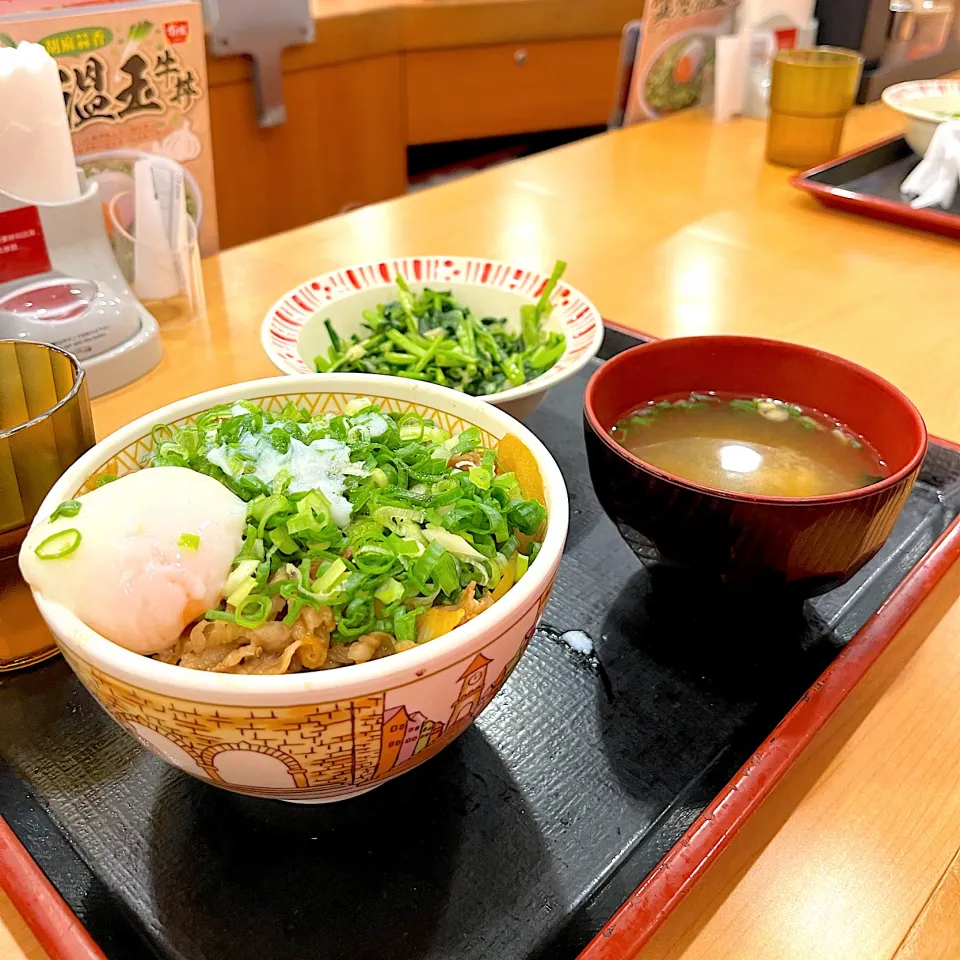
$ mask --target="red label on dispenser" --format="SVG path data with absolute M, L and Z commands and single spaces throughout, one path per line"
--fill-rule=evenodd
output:
M 167 39 L 170 44 L 184 43 L 189 39 L 190 31 L 190 25 L 188 21 L 184 20 L 168 21 L 164 24 L 164 31 Z
M 789 28 L 782 28 L 773 30 L 778 50 L 789 49 L 795 48 L 797 44 L 798 34 L 797 28 L 793 27 Z
M 37 206 L 27 206 L 0 213 L 0 284 L 51 271 L 51 264 Z

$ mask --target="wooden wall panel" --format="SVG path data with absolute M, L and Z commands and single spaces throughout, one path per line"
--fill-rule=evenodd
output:
M 221 246 L 226 248 L 321 219 L 348 208 L 402 194 L 406 187 L 404 116 L 400 55 L 395 54 L 286 74 L 284 84 L 287 119 L 283 125 L 260 130 L 251 79 L 212 86 L 210 93 L 214 159 Z
M 607 121 L 614 102 L 620 37 L 597 38 L 544 42 L 499 44 L 480 47 L 406 53 L 407 108 L 407 141 L 416 144 L 601 124 Z

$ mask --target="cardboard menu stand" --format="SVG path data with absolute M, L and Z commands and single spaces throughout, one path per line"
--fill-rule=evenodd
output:
M 0 0 L 0 43 L 13 46 L 24 40 L 42 43 L 57 62 L 78 165 L 98 183 L 105 208 L 115 196 L 133 191 L 133 164 L 144 152 L 161 155 L 182 164 L 186 172 L 187 210 L 197 223 L 201 253 L 206 256 L 218 250 L 218 240 L 203 19 L 200 2 L 101 2 L 97 4 L 27 0 Z M 127 227 L 133 218 L 132 194 L 117 201 L 117 211 Z
M 648 0 L 644 10 L 641 35 L 634 64 L 624 121 L 629 124 L 658 118 L 688 107 L 709 103 L 712 99 L 716 36 L 731 33 L 737 0 Z

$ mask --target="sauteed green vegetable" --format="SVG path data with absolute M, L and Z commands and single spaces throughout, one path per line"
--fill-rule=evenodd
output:
M 329 319 L 324 321 L 331 341 L 327 354 L 315 357 L 314 364 L 318 372 L 352 372 L 384 374 L 423 380 L 450 387 L 475 396 L 490 395 L 521 385 L 545 373 L 561 358 L 567 341 L 563 333 L 545 331 L 543 324 L 551 309 L 550 297 L 567 265 L 559 260 L 536 303 L 520 307 L 521 330 L 516 334 L 507 329 L 507 318 L 480 318 L 451 294 L 427 289 L 415 295 L 401 276 L 396 278 L 397 300 L 362 312 L 367 335 L 341 338 Z

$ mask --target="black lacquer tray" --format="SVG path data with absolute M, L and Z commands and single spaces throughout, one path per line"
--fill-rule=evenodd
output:
M 934 207 L 914 209 L 900 188 L 904 180 L 920 162 L 920 158 L 901 136 L 871 145 L 793 177 L 790 183 L 814 196 L 821 204 L 855 214 L 927 231 L 954 238 L 960 238 L 960 193 L 955 197 L 949 208 Z
M 771 785 L 801 747 L 804 735 L 782 738 L 788 753 L 771 756 L 771 733 L 778 725 L 810 730 L 823 720 L 805 715 L 811 688 L 841 698 L 958 552 L 952 524 L 960 506 L 960 452 L 948 445 L 932 445 L 921 478 L 884 551 L 849 584 L 801 607 L 735 606 L 675 574 L 641 565 L 600 509 L 588 478 L 581 428 L 582 391 L 592 367 L 554 390 L 528 423 L 554 453 L 568 482 L 572 513 L 568 546 L 542 623 L 510 681 L 473 727 L 430 762 L 367 795 L 338 804 L 298 806 L 228 794 L 178 773 L 142 749 L 105 716 L 60 660 L 5 679 L 0 687 L 0 813 L 110 960 L 149 956 L 171 960 L 331 960 L 529 958 L 560 960 L 576 957 L 640 884 L 644 894 L 586 952 L 590 957 L 632 956 L 703 860 L 688 832 L 680 858 L 676 842 L 749 765 L 771 764 Z M 748 801 L 727 806 L 708 847 L 715 850 L 751 808 Z M 609 328 L 602 355 L 609 356 L 638 340 Z M 592 637 L 594 653 L 577 652 L 562 636 L 573 629 Z M 880 624 L 874 613 L 895 593 L 896 615 Z M 844 659 L 860 643 L 859 658 Z

